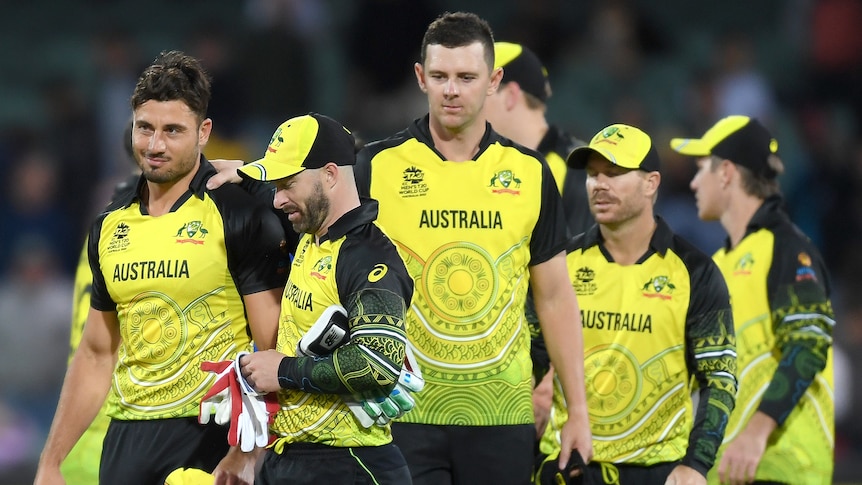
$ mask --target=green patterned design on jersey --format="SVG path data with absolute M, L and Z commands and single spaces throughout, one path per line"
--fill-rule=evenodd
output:
M 314 324 L 326 308 L 335 303 L 341 304 L 351 312 L 349 324 L 353 336 L 350 343 L 338 348 L 332 355 L 331 360 L 317 359 L 311 367 L 312 377 L 320 392 L 307 392 L 297 389 L 284 389 L 277 393 L 282 411 L 277 414 L 270 429 L 277 437 L 274 448 L 280 454 L 289 443 L 310 442 L 339 447 L 378 446 L 391 442 L 390 426 L 373 426 L 363 429 L 337 391 L 346 388 L 352 392 L 353 386 L 384 388 L 393 385 L 397 374 L 390 377 L 381 368 L 381 363 L 368 357 L 358 344 L 378 349 L 383 356 L 393 362 L 402 362 L 404 352 L 404 322 L 392 315 L 404 315 L 405 302 L 402 296 L 381 288 L 359 290 L 348 296 L 349 301 L 340 302 L 336 275 L 345 239 L 329 240 L 319 245 L 315 244 L 313 235 L 304 234 L 300 241 L 282 301 L 276 350 L 288 356 L 295 356 L 297 342 Z M 332 271 L 322 277 L 315 269 L 317 262 L 326 259 Z M 306 368 L 315 358 L 303 357 L 297 359 L 297 366 Z M 292 289 L 308 298 L 292 299 L 287 296 Z M 349 259 L 350 253 L 343 255 L 342 264 Z M 400 335 L 401 340 L 394 339 L 393 334 Z
M 513 248 L 494 261 L 479 247 L 472 243 L 463 242 L 444 246 L 434 253 L 426 264 L 418 284 L 419 295 L 414 301 L 414 309 L 420 317 L 412 322 L 425 327 L 428 331 L 411 334 L 412 341 L 421 355 L 445 356 L 439 367 L 433 365 L 423 369 L 426 379 L 440 378 L 457 381 L 470 380 L 497 374 L 509 366 L 514 353 L 504 352 L 504 357 L 500 360 L 500 349 L 509 349 L 517 344 L 517 338 L 523 330 L 521 314 L 504 311 L 509 306 L 523 304 L 524 292 L 518 288 L 524 284 L 523 273 L 516 274 L 511 256 L 519 248 Z M 498 294 L 511 295 L 509 300 L 498 298 Z M 434 328 L 427 322 L 435 322 Z
M 790 293 L 777 301 L 777 308 L 770 310 L 770 298 L 767 292 L 767 279 L 775 259 L 775 234 L 767 229 L 761 229 L 746 236 L 738 246 L 729 251 L 721 248 L 713 257 L 727 282 L 730 293 L 737 340 L 739 389 L 737 394 L 735 410 L 731 415 L 723 443 L 716 460 L 718 464 L 726 445 L 741 433 L 745 424 L 757 410 L 761 400 L 778 366 L 778 353 L 773 351 L 778 339 L 787 338 L 790 330 L 799 325 L 820 324 L 804 320 L 781 324 L 776 331 L 776 323 L 789 314 L 811 314 L 832 315 L 828 302 L 799 304 L 811 300 L 805 295 L 794 295 Z M 834 439 L 833 368 L 831 352 L 826 357 L 826 367 L 816 377 L 782 427 L 769 441 L 756 473 L 757 480 L 820 485 L 830 484 L 832 479 Z M 708 483 L 719 484 L 716 466 L 708 474 Z M 822 355 L 827 352 L 820 343 L 815 342 L 811 347 Z M 794 365 L 808 365 L 805 361 Z
M 594 461 L 648 466 L 682 459 L 686 454 L 693 425 L 693 407 L 690 397 L 690 375 L 685 356 L 686 324 L 692 293 L 689 271 L 682 259 L 669 249 L 664 256 L 655 253 L 640 264 L 622 266 L 608 261 L 597 245 L 584 250 L 576 249 L 567 255 L 568 271 L 579 300 L 584 328 L 585 383 L 594 447 Z M 540 442 L 541 453 L 552 454 L 560 448 L 560 431 L 569 416 L 559 383 L 555 377 L 553 401 L 549 424 Z

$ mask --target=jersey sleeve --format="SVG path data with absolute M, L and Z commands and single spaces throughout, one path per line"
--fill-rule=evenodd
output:
M 370 192 L 371 180 L 371 163 L 372 153 L 370 147 L 365 147 L 356 154 L 356 163 L 354 167 L 354 177 L 358 192 L 360 197 L 371 198 Z
M 319 357 L 284 358 L 279 371 L 279 380 L 283 387 L 297 388 L 307 392 L 319 392 L 374 397 L 385 396 L 395 387 L 402 367 L 406 347 L 405 316 L 412 297 L 413 283 L 393 244 L 372 224 L 365 227 L 378 235 L 369 245 L 366 241 L 353 243 L 350 239 L 342 246 L 335 272 L 340 301 L 347 310 L 351 338 L 346 344 L 335 349 L 332 354 Z M 322 376 L 337 376 L 337 379 L 321 379 Z
M 101 311 L 116 311 L 116 304 L 108 292 L 106 283 L 100 267 L 99 254 L 99 248 L 101 228 L 104 218 L 107 213 L 103 213 L 93 224 L 87 242 L 87 255 L 90 267 L 93 277 L 90 299 L 90 306 L 95 309 Z
M 531 260 L 529 265 L 533 266 L 549 260 L 566 249 L 567 241 L 567 231 L 561 198 L 552 173 L 546 162 L 542 160 L 542 196 L 540 212 L 530 243 Z
M 697 470 L 705 476 L 714 463 L 717 451 L 723 439 L 727 422 L 734 407 L 737 388 L 736 346 L 732 314 L 727 286 L 717 266 L 705 257 L 690 266 L 692 295 L 686 323 L 686 357 L 690 371 L 698 383 L 700 398 L 692 430 L 689 437 L 689 448 L 681 463 Z
M 252 197 L 234 186 L 224 186 L 232 191 L 225 193 L 220 193 L 216 195 L 221 210 L 225 228 L 225 243 L 229 270 L 240 293 L 246 295 L 284 286 L 289 270 L 289 248 L 281 223 L 273 211 L 266 205 L 254 202 Z
M 781 426 L 796 406 L 818 373 L 825 368 L 829 351 L 832 345 L 832 337 L 835 319 L 829 295 L 828 275 L 820 255 L 806 240 L 794 233 L 782 237 L 782 233 L 776 233 L 774 259 L 767 282 L 776 346 L 781 356 L 778 366 L 759 406 L 759 410 L 770 416 Z

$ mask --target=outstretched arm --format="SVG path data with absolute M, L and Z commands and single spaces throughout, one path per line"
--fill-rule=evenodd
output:
M 64 483 L 60 473 L 60 465 L 83 433 L 94 419 L 102 405 L 109 390 L 120 339 L 116 312 L 104 312 L 90 309 L 80 344 L 71 362 L 65 378 L 57 408 L 49 434 L 42 452 L 34 484 Z
M 571 285 L 565 260 L 565 251 L 546 261 L 530 267 L 530 279 L 537 314 L 552 363 L 563 388 L 568 410 L 568 420 L 561 431 L 561 448 L 559 462 L 564 465 L 568 463 L 571 452 L 576 449 L 587 464 L 592 459 L 593 449 L 588 410 L 586 400 L 584 369 L 584 350 L 580 312 L 575 293 Z

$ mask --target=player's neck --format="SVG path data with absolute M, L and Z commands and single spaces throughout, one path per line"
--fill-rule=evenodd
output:
M 619 224 L 608 225 L 604 224 L 600 225 L 604 248 L 610 253 L 616 263 L 624 266 L 636 263 L 647 251 L 651 240 L 657 226 L 652 210 L 645 210 L 642 214 L 635 218 Z
M 459 162 L 472 160 L 479 151 L 479 145 L 485 133 L 485 120 L 484 119 L 477 119 L 471 124 L 460 130 L 454 130 L 448 129 L 439 123 L 436 123 L 432 120 L 429 124 L 430 131 L 435 148 L 442 154 L 447 161 Z
M 170 183 L 154 183 L 148 181 L 145 188 L 146 192 L 142 198 L 143 203 L 146 205 L 147 212 L 150 216 L 157 217 L 169 213 L 178 200 L 189 190 L 190 183 L 197 172 L 199 167 L 199 163 L 187 174 L 180 179 Z
M 329 228 L 343 216 L 352 210 L 360 206 L 360 200 L 357 191 L 351 180 L 350 185 L 343 183 L 333 190 L 336 191 L 329 200 L 329 212 L 327 217 L 321 228 L 314 235 L 315 244 L 320 245 L 320 239 L 328 233 Z
M 748 225 L 756 211 L 762 206 L 763 200 L 759 198 L 745 193 L 740 191 L 730 197 L 728 208 L 722 214 L 720 218 L 721 223 L 728 235 L 731 248 L 735 248 L 742 240 L 745 236 Z
M 540 111 L 528 110 L 529 115 L 527 115 L 522 132 L 524 141 L 519 143 L 536 151 L 548 131 L 549 126 L 542 112 Z

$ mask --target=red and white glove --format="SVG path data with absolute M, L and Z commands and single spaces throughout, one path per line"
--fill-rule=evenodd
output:
M 198 420 L 202 424 L 208 423 L 212 415 L 215 414 L 215 423 L 229 426 L 227 441 L 230 446 L 240 446 L 241 451 L 250 452 L 255 446 L 262 447 L 268 445 L 270 438 L 268 427 L 279 408 L 275 395 L 260 395 L 251 388 L 239 372 L 239 357 L 247 353 L 240 353 L 235 360 L 215 362 L 206 361 L 201 363 L 201 370 L 216 373 L 216 381 L 201 401 Z
M 216 373 L 216 380 L 209 390 L 203 397 L 200 403 L 198 421 L 202 424 L 208 424 L 213 414 L 215 415 L 215 422 L 220 425 L 230 425 L 229 437 L 238 435 L 235 416 L 238 416 L 241 411 L 241 402 L 240 390 L 236 380 L 236 375 L 234 371 L 234 361 L 221 361 L 217 362 L 203 361 L 200 366 L 203 371 Z
M 280 407 L 275 393 L 259 393 L 250 386 L 242 374 L 240 366 L 240 358 L 249 352 L 240 352 L 234 362 L 234 369 L 238 386 L 241 392 L 241 412 L 238 418 L 239 426 L 242 430 L 240 443 L 242 451 L 249 451 L 256 446 L 263 447 L 270 443 L 269 427 Z

